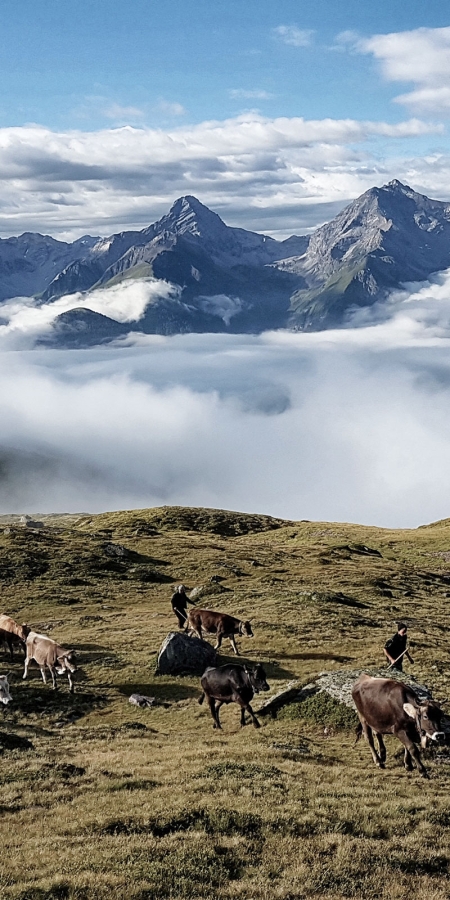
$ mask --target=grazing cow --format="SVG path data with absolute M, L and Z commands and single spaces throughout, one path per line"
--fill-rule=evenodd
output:
M 67 674 L 71 694 L 74 690 L 72 675 L 77 669 L 74 651 L 67 650 L 53 640 L 45 636 L 31 631 L 27 637 L 26 646 L 26 655 L 23 679 L 27 678 L 28 667 L 31 660 L 33 660 L 39 665 L 44 683 L 46 683 L 46 674 L 45 669 L 47 667 L 51 674 L 53 689 L 57 689 L 56 678 L 56 674 L 60 675 Z
M 8 675 L 3 675 L 5 676 L 0 676 L 0 703 L 2 703 L 6 706 L 12 699 L 9 689 Z
M 198 701 L 201 705 L 206 695 L 214 722 L 214 728 L 222 729 L 219 718 L 219 710 L 222 705 L 234 702 L 238 703 L 241 708 L 241 726 L 245 725 L 245 711 L 247 710 L 251 716 L 255 727 L 259 729 L 260 725 L 250 704 L 255 693 L 270 690 L 263 667 L 259 664 L 252 668 L 247 666 L 229 665 L 217 667 L 207 667 L 201 679 L 201 685 L 204 691 Z
M 239 655 L 234 635 L 253 637 L 253 633 L 249 621 L 243 621 L 237 618 L 227 614 L 208 610 L 195 608 L 189 611 L 187 618 L 186 630 L 195 632 L 202 639 L 202 630 L 209 634 L 217 634 L 217 640 L 214 649 L 218 650 L 221 646 L 223 638 L 228 638 L 230 642 L 235 654 Z
M 443 713 L 436 701 L 421 701 L 410 687 L 401 682 L 391 679 L 372 677 L 363 673 L 356 682 L 352 690 L 352 696 L 355 703 L 360 721 L 357 732 L 357 741 L 363 732 L 369 744 L 374 762 L 380 769 L 385 767 L 386 749 L 381 735 L 392 733 L 405 745 L 404 762 L 405 767 L 409 772 L 413 767 L 413 758 L 422 777 L 429 777 L 423 764 L 416 744 L 426 747 L 428 741 L 442 743 L 447 738 L 441 728 L 441 720 Z M 373 731 L 376 735 L 379 747 L 379 752 L 374 748 Z
M 25 646 L 27 637 L 31 630 L 27 624 L 18 625 L 9 615 L 0 615 L 0 643 L 8 646 L 11 658 L 13 661 L 13 646 L 21 646 L 25 653 Z

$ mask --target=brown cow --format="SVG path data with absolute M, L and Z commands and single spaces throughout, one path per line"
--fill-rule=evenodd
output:
M 436 701 L 421 701 L 410 687 L 401 682 L 391 679 L 372 677 L 363 673 L 356 682 L 352 690 L 352 696 L 355 703 L 360 721 L 357 732 L 357 741 L 363 732 L 369 744 L 374 762 L 380 769 L 385 767 L 386 749 L 381 735 L 392 733 L 405 745 L 404 766 L 409 772 L 413 767 L 413 758 L 422 777 L 429 777 L 423 764 L 416 744 L 426 747 L 428 740 L 440 743 L 445 741 L 445 734 L 441 729 L 441 720 L 443 713 Z M 373 731 L 376 735 L 379 747 L 379 754 L 374 747 Z
M 230 642 L 235 654 L 239 655 L 234 635 L 254 637 L 249 621 L 243 621 L 237 618 L 227 614 L 208 610 L 196 608 L 188 612 L 186 627 L 186 631 L 192 631 L 200 638 L 202 638 L 202 630 L 209 634 L 217 634 L 217 640 L 214 649 L 218 650 L 221 646 L 223 638 L 228 638 Z
M 26 647 L 26 655 L 23 679 L 27 679 L 28 668 L 30 661 L 33 660 L 39 665 L 44 683 L 46 683 L 46 676 L 45 667 L 49 669 L 52 679 L 53 689 L 57 689 L 56 678 L 56 674 L 60 675 L 67 674 L 71 694 L 74 690 L 72 675 L 76 670 L 75 653 L 71 650 L 67 650 L 53 640 L 43 635 L 38 634 L 34 632 L 30 632 L 27 638 Z
M 31 630 L 27 624 L 18 625 L 9 615 L 2 614 L 0 617 L 0 643 L 8 646 L 11 658 L 13 661 L 13 646 L 20 646 L 25 651 L 25 646 L 27 637 Z

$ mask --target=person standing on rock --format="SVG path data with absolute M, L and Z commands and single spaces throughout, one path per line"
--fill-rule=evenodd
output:
M 187 603 L 194 605 L 196 604 L 187 597 L 185 586 L 181 583 L 176 589 L 172 596 L 171 601 L 172 608 L 178 620 L 180 630 L 184 628 L 187 618 Z
M 392 636 L 386 643 L 384 647 L 384 653 L 389 663 L 388 668 L 393 668 L 401 672 L 405 655 L 412 664 L 414 662 L 406 648 L 407 644 L 407 625 L 402 622 L 397 622 L 397 633 Z

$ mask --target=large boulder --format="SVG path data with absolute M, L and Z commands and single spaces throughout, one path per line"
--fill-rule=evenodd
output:
M 165 639 L 159 651 L 156 670 L 156 674 L 165 675 L 174 675 L 191 674 L 202 675 L 207 667 L 216 665 L 217 655 L 212 646 L 207 642 L 196 637 L 191 637 L 182 632 L 170 632 Z

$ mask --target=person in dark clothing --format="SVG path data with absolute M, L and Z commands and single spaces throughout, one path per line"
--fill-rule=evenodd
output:
M 172 596 L 171 601 L 172 608 L 178 620 L 179 628 L 183 629 L 185 625 L 187 617 L 187 604 L 189 603 L 195 605 L 187 596 L 184 585 L 179 585 Z
M 412 664 L 413 660 L 406 649 L 407 643 L 407 625 L 402 622 L 397 622 L 397 633 L 392 636 L 386 643 L 384 647 L 384 653 L 389 662 L 389 666 L 401 672 L 405 655 Z

